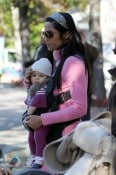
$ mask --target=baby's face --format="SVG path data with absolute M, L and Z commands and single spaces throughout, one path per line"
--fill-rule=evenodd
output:
M 36 71 L 32 71 L 31 78 L 32 85 L 34 83 L 43 83 L 47 78 L 47 76 L 41 73 Z

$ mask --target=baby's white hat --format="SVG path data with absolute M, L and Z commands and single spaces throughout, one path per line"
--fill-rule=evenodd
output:
M 32 71 L 37 71 L 44 74 L 48 76 L 51 76 L 52 72 L 52 65 L 48 59 L 49 58 L 41 58 L 37 61 L 35 61 L 31 67 L 32 69 Z

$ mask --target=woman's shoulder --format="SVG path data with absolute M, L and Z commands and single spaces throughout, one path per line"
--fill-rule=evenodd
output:
M 66 60 L 65 63 L 68 64 L 76 63 L 79 64 L 83 64 L 84 62 L 82 58 L 82 56 L 78 55 L 71 55 L 73 56 L 69 56 Z
M 75 71 L 73 70 L 78 71 L 80 70 L 85 72 L 85 65 L 83 60 L 76 56 L 69 56 L 66 60 L 63 66 L 63 71 L 62 69 L 63 73 L 65 70 L 65 74 L 68 70 L 69 73 L 70 69 L 72 72 L 72 70 Z

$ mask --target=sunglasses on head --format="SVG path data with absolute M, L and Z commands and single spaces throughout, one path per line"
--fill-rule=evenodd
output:
M 47 38 L 48 39 L 49 39 L 53 38 L 54 34 L 52 31 L 44 31 L 46 32 L 42 32 L 43 36 Z

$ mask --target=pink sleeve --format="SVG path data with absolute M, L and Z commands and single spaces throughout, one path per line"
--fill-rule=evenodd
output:
M 86 71 L 85 70 L 84 62 L 76 57 L 72 56 L 66 60 L 62 70 L 62 91 L 66 91 L 69 90 L 71 94 L 71 99 L 59 106 L 59 110 L 54 112 L 50 112 L 45 114 L 41 114 L 42 123 L 44 126 L 57 123 L 73 120 L 77 118 L 81 118 L 83 116 L 87 113 L 87 93 L 88 79 L 88 75 Z

